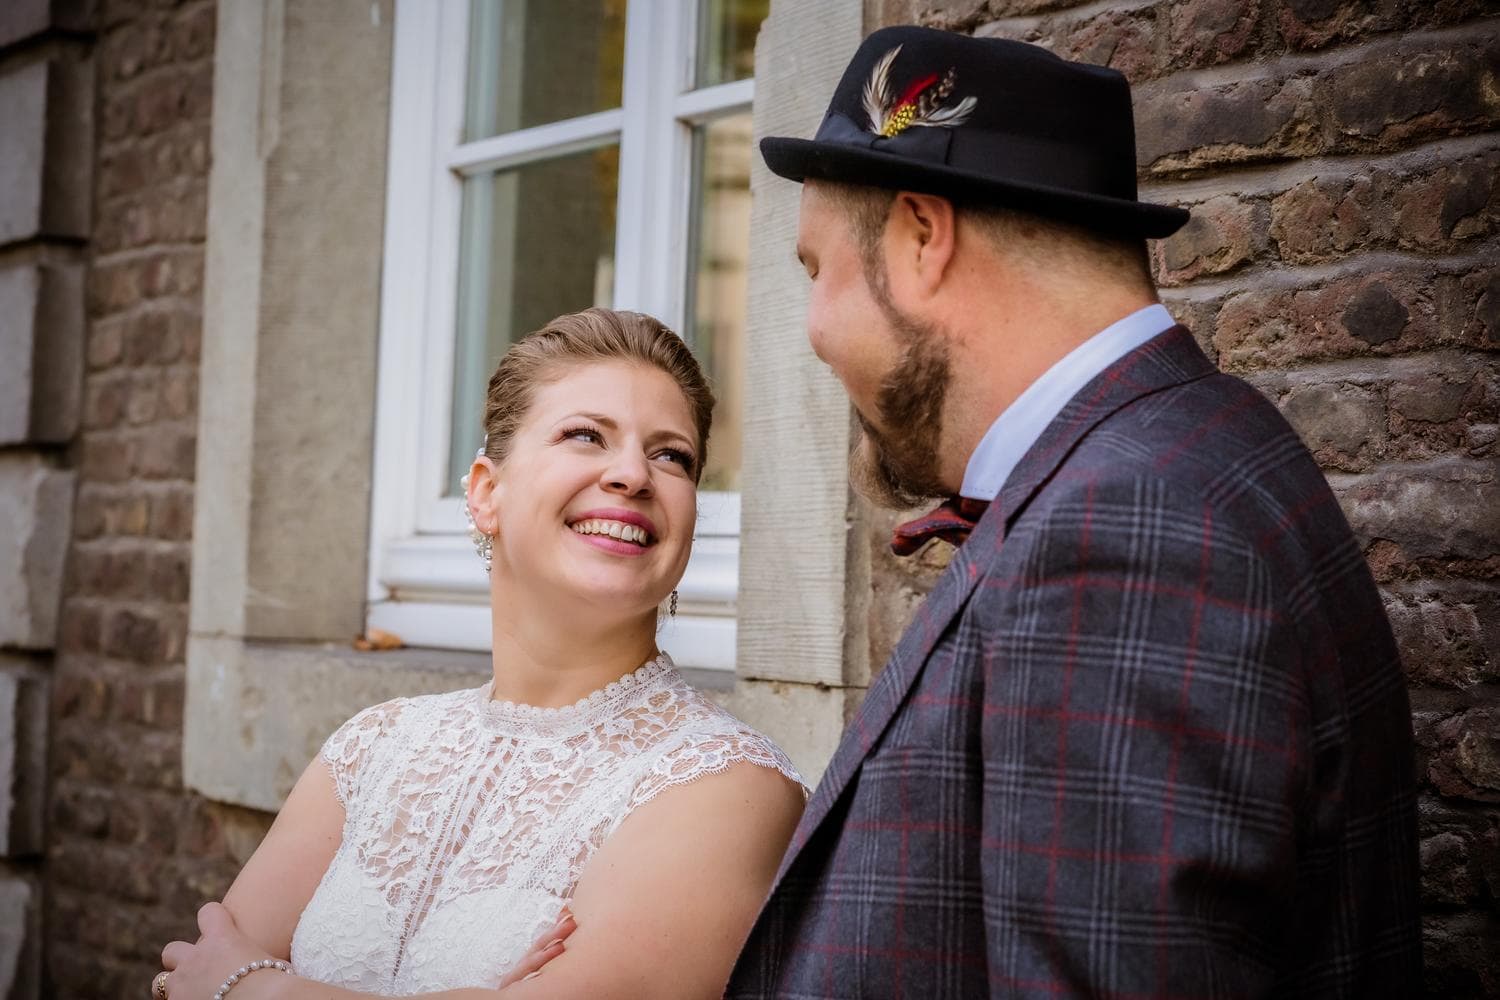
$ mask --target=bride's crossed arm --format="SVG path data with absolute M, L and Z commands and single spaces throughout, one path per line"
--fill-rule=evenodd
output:
M 580 877 L 570 906 L 578 924 L 560 955 L 547 963 L 542 975 L 497 990 L 480 988 L 445 991 L 424 996 L 454 1000 L 554 998 L 719 997 L 803 808 L 802 789 L 773 769 L 741 762 L 723 772 L 672 788 L 633 811 L 595 853 Z M 208 998 L 225 978 L 250 960 L 288 956 L 295 926 L 339 846 L 345 816 L 327 767 L 316 759 L 297 783 L 271 830 L 226 894 L 223 911 L 207 914 L 198 945 L 175 941 L 163 952 L 170 1000 Z M 340 1000 L 372 996 L 270 971 L 250 975 L 234 988 L 232 1000 Z

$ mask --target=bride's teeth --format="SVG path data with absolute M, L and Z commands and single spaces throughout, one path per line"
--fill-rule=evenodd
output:
M 580 534 L 591 534 L 602 535 L 643 546 L 648 544 L 649 535 L 645 529 L 637 526 L 614 521 L 592 519 L 578 522 L 573 525 L 573 530 Z

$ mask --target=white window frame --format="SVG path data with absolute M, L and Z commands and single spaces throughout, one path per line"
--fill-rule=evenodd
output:
M 394 633 L 411 645 L 488 651 L 491 642 L 487 579 L 468 539 L 460 500 L 440 495 L 449 453 L 463 177 L 585 149 L 617 137 L 620 144 L 613 305 L 656 315 L 675 329 L 684 330 L 693 127 L 751 107 L 753 79 L 692 91 L 696 50 L 696 0 L 632 0 L 627 10 L 622 107 L 463 144 L 469 0 L 396 0 L 371 522 L 368 625 Z M 679 616 L 665 625 L 659 641 L 681 665 L 734 670 L 741 500 L 735 492 L 702 492 L 693 554 L 679 589 Z

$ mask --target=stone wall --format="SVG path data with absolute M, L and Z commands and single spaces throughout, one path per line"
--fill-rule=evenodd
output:
M 42 980 L 48 695 L 55 673 L 59 606 L 75 485 L 74 457 L 70 450 L 79 420 L 79 388 L 84 336 L 84 272 L 90 228 L 89 183 L 93 151 L 90 13 L 84 3 L 17 0 L 0 6 L 0 996 L 22 1000 L 43 996 Z
M 195 936 L 193 916 L 202 900 L 220 895 L 265 828 L 264 816 L 222 808 L 183 791 L 181 773 L 183 682 L 199 386 L 198 381 L 215 12 L 213 0 L 175 2 L 102 2 L 93 13 L 91 106 L 96 138 L 91 183 L 81 201 L 93 209 L 85 256 L 87 327 L 80 426 L 70 453 L 76 460 L 77 489 L 52 686 L 49 807 L 45 880 L 47 904 L 45 995 L 70 998 L 143 996 L 168 939 Z
M 1067 0 L 998 0 L 942 3 L 866 0 L 866 28 L 910 21 L 1040 43 L 1065 56 L 1114 66 L 1134 84 L 1143 197 L 1192 207 L 1193 222 L 1153 250 L 1164 299 L 1225 369 L 1249 379 L 1280 405 L 1322 464 L 1341 499 L 1382 587 L 1410 681 L 1422 784 L 1421 826 L 1428 996 L 1451 998 L 1500 995 L 1500 481 L 1496 440 L 1500 410 L 1500 88 L 1500 24 L 1486 0 L 1177 0 L 1074 3 Z M 901 564 L 884 549 L 892 517 L 884 517 L 872 532 L 871 659 L 879 664 L 946 557 L 933 551 Z

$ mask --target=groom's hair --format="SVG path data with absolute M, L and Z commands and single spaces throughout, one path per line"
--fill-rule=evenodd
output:
M 1146 243 L 1139 238 L 1119 237 L 1022 211 L 996 206 L 954 201 L 955 212 L 968 220 L 994 249 L 1053 271 L 1061 268 L 1092 280 L 1109 280 L 1155 292 Z M 883 287 L 885 280 L 881 241 L 897 192 L 889 188 L 826 182 L 818 182 L 845 216 L 858 245 L 866 277 L 873 289 Z
M 486 457 L 499 464 L 508 454 L 513 437 L 526 417 L 538 387 L 555 382 L 580 365 L 603 362 L 629 362 L 660 370 L 676 381 L 692 412 L 698 439 L 692 476 L 699 481 L 706 463 L 707 447 L 715 400 L 706 377 L 691 350 L 680 337 L 654 317 L 645 314 L 601 308 L 592 308 L 558 317 L 516 342 L 506 353 L 489 380 L 483 419 Z

